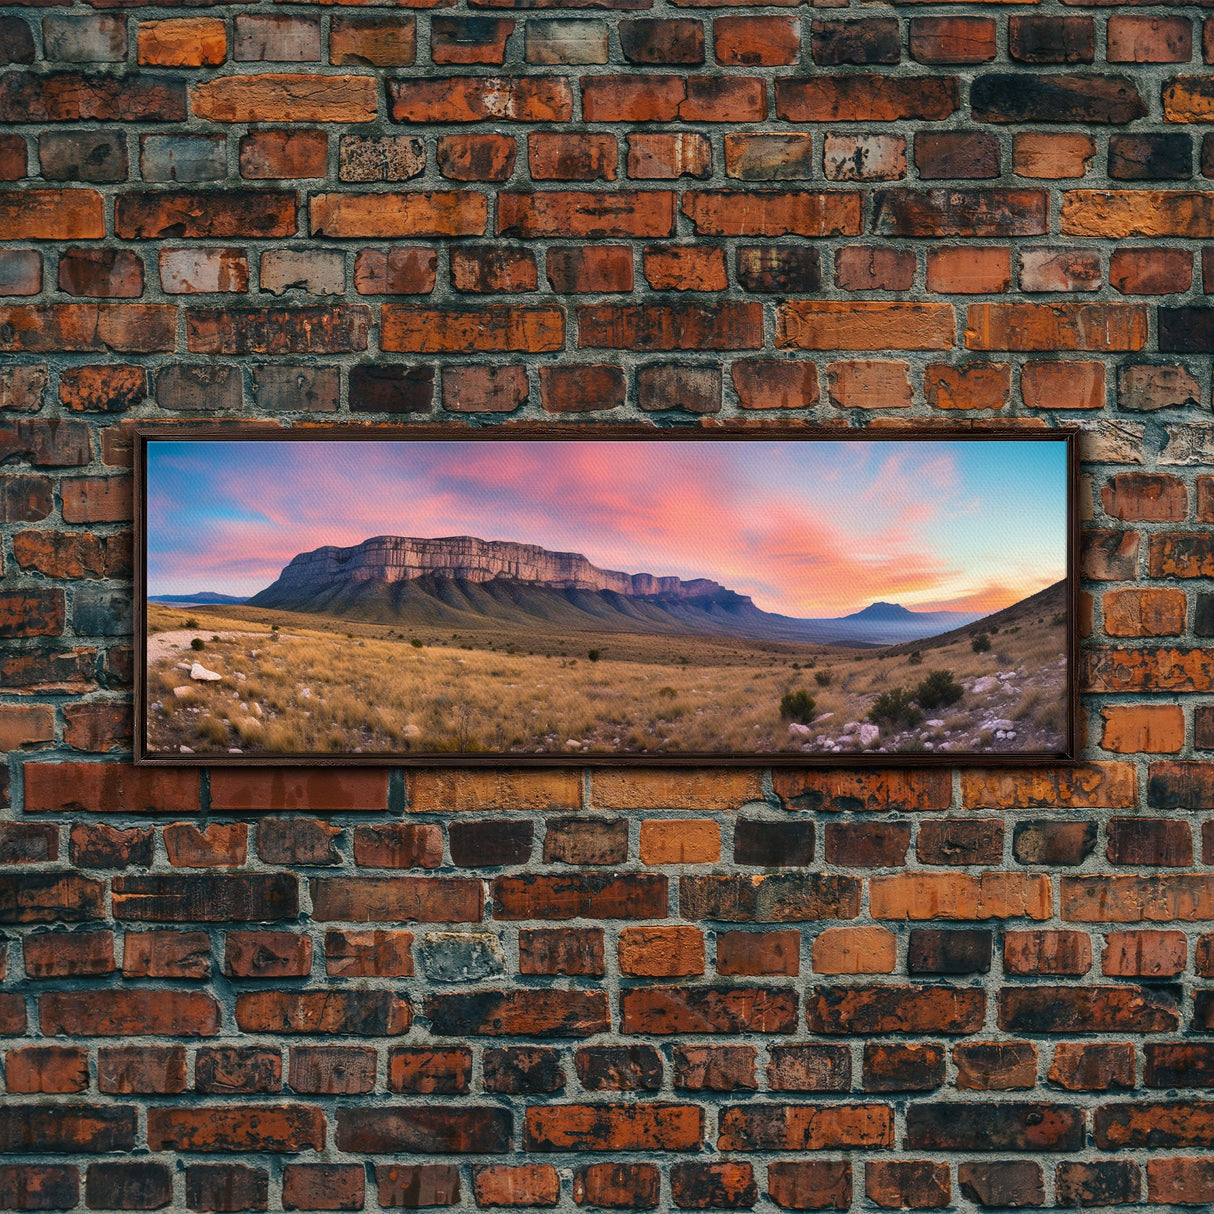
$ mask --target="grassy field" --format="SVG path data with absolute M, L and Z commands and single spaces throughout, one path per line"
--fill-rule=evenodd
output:
M 859 750 L 1060 751 L 1065 711 L 1062 619 L 1023 611 L 990 635 L 991 649 L 975 653 L 969 631 L 939 648 L 892 652 L 685 637 L 547 632 L 491 627 L 458 633 L 232 606 L 178 608 L 149 604 L 148 749 L 155 752 L 254 753 L 511 752 L 521 754 L 793 753 Z M 962 695 L 948 706 L 877 722 L 867 720 L 882 693 L 914 689 L 933 670 L 949 670 Z M 190 679 L 194 661 L 222 677 L 210 683 Z M 780 711 L 786 696 L 797 700 L 795 712 Z

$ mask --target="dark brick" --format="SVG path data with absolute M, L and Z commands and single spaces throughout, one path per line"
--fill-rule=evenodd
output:
M 1113 75 L 1067 75 L 990 73 L 976 77 L 971 89 L 971 111 L 975 121 L 998 123 L 1087 123 L 1121 125 L 1146 116 L 1148 111 L 1135 83 L 1129 77 Z
M 395 364 L 364 364 L 351 368 L 349 386 L 349 403 L 351 411 L 400 413 L 411 412 L 429 412 L 432 407 L 434 391 L 434 368 L 430 366 L 409 367 Z
M 88 1206 L 93 1209 L 147 1210 L 163 1208 L 171 1203 L 173 1194 L 172 1173 L 164 1164 L 128 1160 L 121 1163 L 91 1163 L 86 1171 L 85 1199 Z
M 1163 134 L 1114 134 L 1110 139 L 1109 148 L 1108 171 L 1110 177 L 1122 180 L 1173 180 L 1190 178 L 1193 171 L 1192 146 L 1191 137 L 1185 133 Z
M 452 822 L 448 830 L 452 862 L 459 867 L 486 867 L 525 864 L 529 858 L 532 845 L 533 826 L 530 821 L 492 819 L 472 822 Z
M 863 1060 L 863 1086 L 865 1091 L 874 1092 L 929 1091 L 941 1086 L 945 1079 L 946 1056 L 942 1046 L 931 1043 L 902 1045 L 901 1044 L 865 1044 Z
M 985 1151 L 999 1150 L 1076 1152 L 1084 1145 L 1084 1111 L 1073 1106 L 1026 1102 L 967 1103 L 963 1102 L 911 1104 L 907 1111 L 905 1143 L 906 1148 L 948 1151 Z
M 734 861 L 739 864 L 766 867 L 806 867 L 812 862 L 814 854 L 815 830 L 813 822 L 789 821 L 770 821 L 752 818 L 741 818 L 734 825 Z
M 659 1052 L 651 1045 L 629 1045 L 625 1046 L 599 1046 L 579 1048 L 575 1054 L 575 1065 L 579 1080 L 586 1090 L 655 1091 L 662 1086 L 663 1066 Z
M 1095 56 L 1094 22 L 1091 17 L 1062 17 L 1012 16 L 1009 20 L 1009 51 L 1012 59 L 1031 64 L 1051 64 L 1092 63 Z
M 1056 1203 L 1063 1207 L 1093 1207 L 1137 1203 L 1141 1194 L 1141 1170 L 1139 1164 L 1130 1160 L 1096 1160 L 1088 1162 L 1065 1162 L 1058 1165 L 1055 1180 Z
M 962 1162 L 958 1169 L 958 1179 L 963 1195 L 985 1208 L 1020 1208 L 1043 1206 L 1045 1200 L 1042 1169 L 1039 1164 L 1026 1160 L 989 1162 Z
M 1158 347 L 1161 352 L 1198 353 L 1214 352 L 1214 308 L 1202 307 L 1181 307 L 1173 308 L 1159 307 L 1157 311 L 1159 332 Z
M 267 1209 L 269 1180 L 267 1170 L 236 1164 L 199 1164 L 185 1167 L 186 1206 L 191 1210 L 234 1214 L 239 1211 L 263 1211 Z
M 814 20 L 811 25 L 811 44 L 813 59 L 820 66 L 879 64 L 895 64 L 899 62 L 901 40 L 898 20 L 894 17 L 862 20 Z
M 991 965 L 993 933 L 980 929 L 944 930 L 917 928 L 911 930 L 908 941 L 907 964 L 908 974 L 959 974 L 988 973 Z
M 566 1076 L 558 1050 L 543 1048 L 512 1048 L 486 1049 L 482 1059 L 484 1088 L 488 1092 L 512 1094 L 535 1094 L 559 1091 L 565 1086 Z
M 779 245 L 757 246 L 743 245 L 738 247 L 736 254 L 736 266 L 739 285 L 745 290 L 757 293 L 788 294 L 806 294 L 820 291 L 822 281 L 819 252 L 806 245 Z
M 1077 821 L 1055 820 L 1031 820 L 1016 823 L 1013 835 L 1013 853 L 1018 863 L 1051 866 L 1080 864 L 1093 851 L 1096 841 L 1096 822 L 1089 820 Z

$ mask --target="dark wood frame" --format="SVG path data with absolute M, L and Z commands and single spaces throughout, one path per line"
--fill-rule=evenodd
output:
M 191 425 L 141 425 L 134 427 L 135 547 L 135 713 L 134 762 L 145 766 L 289 766 L 534 767 L 920 767 L 1013 767 L 1073 764 L 1078 761 L 1079 713 L 1078 553 L 1080 540 L 1078 427 L 1022 428 L 1007 425 L 976 428 L 930 425 L 873 429 L 817 426 L 720 424 L 671 427 L 505 424 L 477 427 L 466 425 L 311 425 L 289 428 L 267 423 L 226 422 Z M 831 753 L 628 755 L 603 754 L 545 755 L 382 752 L 371 755 L 292 754 L 192 755 L 148 751 L 146 678 L 147 502 L 146 458 L 148 441 L 159 438 L 176 440 L 275 441 L 359 440 L 368 441 L 499 441 L 507 438 L 549 441 L 643 439 L 657 442 L 673 439 L 737 440 L 924 441 L 1063 441 L 1066 445 L 1067 504 L 1066 643 L 1068 716 L 1064 751 L 982 755 L 919 753 L 903 754 Z

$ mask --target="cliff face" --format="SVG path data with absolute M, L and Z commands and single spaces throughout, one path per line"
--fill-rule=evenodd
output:
M 722 593 L 724 588 L 709 579 L 689 580 L 599 569 L 578 553 L 552 552 L 538 546 L 464 536 L 429 539 L 380 535 L 348 548 L 328 546 L 294 556 L 274 585 L 260 594 L 303 593 L 342 583 L 399 582 L 427 575 L 483 583 L 499 578 L 565 590 L 613 591 L 626 596 L 695 599 Z

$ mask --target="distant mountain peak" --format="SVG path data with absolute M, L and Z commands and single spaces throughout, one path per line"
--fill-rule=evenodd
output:
M 842 618 L 853 620 L 912 620 L 915 614 L 900 604 L 883 601 L 875 601 L 860 611 Z

